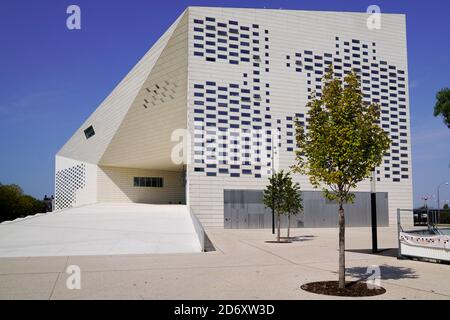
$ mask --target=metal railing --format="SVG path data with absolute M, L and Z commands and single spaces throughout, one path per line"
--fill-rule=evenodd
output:
M 432 227 L 430 226 L 446 225 L 450 225 L 450 210 L 446 210 L 440 209 L 442 210 L 424 208 L 422 209 L 413 209 L 414 223 L 415 226 L 427 226 Z
M 415 227 L 416 227 L 414 221 L 414 210 L 410 209 L 402 209 L 398 208 L 397 211 L 397 233 L 398 249 L 397 258 L 400 259 L 402 258 L 400 236 L 401 232 L 410 231 Z
M 440 222 L 445 221 L 441 214 L 447 211 L 430 210 L 426 209 L 415 210 L 411 209 L 399 209 L 397 211 L 397 231 L 398 251 L 397 258 L 401 259 L 406 257 L 410 257 L 428 260 L 449 261 L 449 252 L 446 244 L 448 240 L 448 228 L 445 228 Z

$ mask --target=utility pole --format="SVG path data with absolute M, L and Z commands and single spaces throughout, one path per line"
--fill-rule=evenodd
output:
M 372 237 L 372 253 L 377 253 L 378 251 L 377 236 L 377 217 L 376 196 L 376 180 L 375 168 L 372 172 L 371 181 L 371 215 Z
M 274 144 L 274 139 L 275 137 L 272 133 L 271 144 L 271 172 L 272 176 L 274 175 L 275 171 L 275 162 L 274 164 L 275 159 Z M 273 202 L 272 209 L 272 234 L 275 234 L 275 217 L 274 204 Z M 273 200 L 274 202 L 274 199 Z

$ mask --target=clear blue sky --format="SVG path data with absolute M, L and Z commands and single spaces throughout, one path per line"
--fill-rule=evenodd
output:
M 1 0 L 0 8 L 0 183 L 16 183 L 22 186 L 25 192 L 37 197 L 53 193 L 54 155 L 64 143 L 110 92 L 129 70 L 188 5 L 271 8 L 365 12 L 368 5 L 378 4 L 382 12 L 407 14 L 407 23 L 413 155 L 414 196 L 416 205 L 421 203 L 420 197 L 425 194 L 436 194 L 436 187 L 440 182 L 450 180 L 450 130 L 445 127 L 441 119 L 433 118 L 432 111 L 436 91 L 443 87 L 450 87 L 450 2 L 446 0 L 413 0 L 379 1 L 349 0 L 241 1 L 121 0 L 43 0 L 37 1 Z M 69 31 L 66 27 L 66 7 L 71 4 L 80 5 L 82 13 L 82 31 Z M 442 199 L 450 199 L 450 188 L 442 188 Z

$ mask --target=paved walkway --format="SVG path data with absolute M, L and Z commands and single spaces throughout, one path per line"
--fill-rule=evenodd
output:
M 201 252 L 201 246 L 187 206 L 181 205 L 156 205 L 131 203 L 127 204 L 100 204 L 92 205 L 69 209 L 56 213 L 32 216 L 19 220 L 0 224 L 0 257 L 62 256 L 85 255 L 127 254 Z
M 264 241 L 274 239 L 269 230 L 209 230 L 209 236 L 217 248 L 216 252 L 175 254 L 68 257 L 0 258 L 0 299 L 30 299 L 322 299 L 331 298 L 305 292 L 299 288 L 301 284 L 312 281 L 338 279 L 336 274 L 338 258 L 336 229 L 295 229 L 292 233 L 300 238 L 291 244 L 272 244 Z M 387 289 L 387 293 L 371 299 L 450 299 L 450 266 L 446 265 L 407 260 L 396 260 L 395 250 L 387 250 L 378 256 L 369 253 L 371 237 L 369 228 L 348 228 L 347 233 L 347 273 L 356 279 L 371 265 L 381 266 L 382 285 Z M 67 290 L 66 283 L 68 276 L 65 272 L 68 265 L 78 265 L 81 269 L 81 290 Z M 393 248 L 397 246 L 395 228 L 382 228 L 379 232 L 379 248 Z

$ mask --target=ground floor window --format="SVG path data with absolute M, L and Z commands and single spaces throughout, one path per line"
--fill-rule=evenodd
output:
M 157 187 L 162 188 L 164 183 L 163 182 L 163 178 L 161 177 L 134 177 L 133 180 L 134 186 L 137 187 Z

